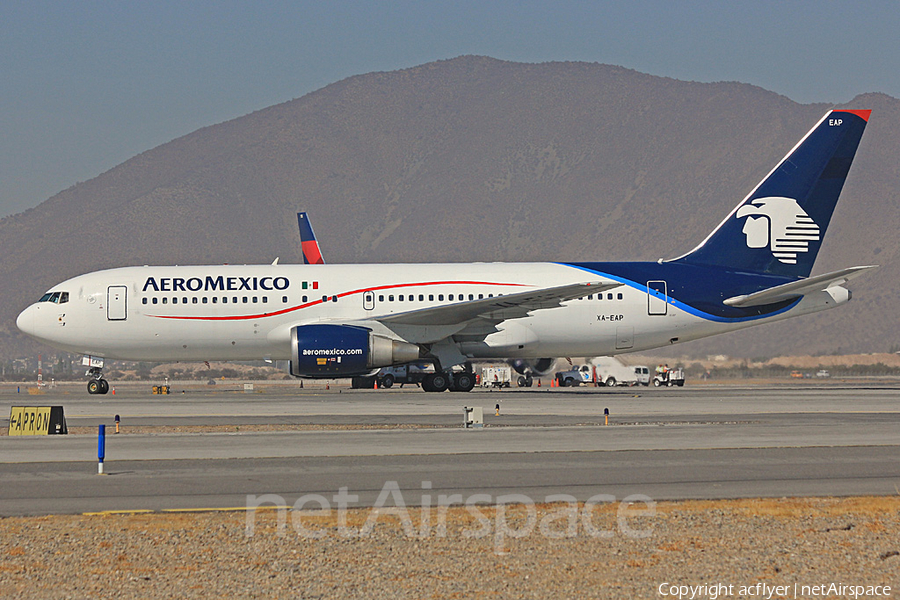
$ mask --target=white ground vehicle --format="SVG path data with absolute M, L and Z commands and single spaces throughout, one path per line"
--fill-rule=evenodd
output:
M 602 379 L 604 385 L 608 386 L 619 385 L 633 386 L 638 384 L 649 385 L 651 377 L 651 373 L 648 367 L 639 365 L 633 366 L 626 366 L 616 357 L 608 356 L 594 357 L 590 362 L 595 368 L 598 379 Z
M 633 367 L 636 383 L 641 385 L 648 386 L 651 380 L 651 372 L 649 367 L 641 365 L 637 365 Z
M 674 386 L 683 387 L 685 379 L 683 369 L 679 368 L 669 369 L 661 373 L 656 373 L 653 380 L 653 385 L 657 387 L 665 386 L 668 387 Z
M 560 387 L 570 387 L 579 386 L 583 384 L 605 385 L 602 379 L 598 379 L 595 369 L 589 365 L 575 366 L 572 370 L 557 372 L 555 376 Z M 614 381 L 611 385 L 615 385 Z
M 481 387 L 488 387 L 507 388 L 511 386 L 512 376 L 512 369 L 508 366 L 490 366 L 482 369 L 481 382 Z
M 559 385 L 569 387 L 584 384 L 592 384 L 599 386 L 635 385 L 641 381 L 635 368 L 625 366 L 617 359 L 613 357 L 597 357 L 590 360 L 588 364 L 575 367 L 569 371 L 557 372 L 556 377 Z M 649 383 L 649 369 L 642 367 L 647 371 L 646 376 Z

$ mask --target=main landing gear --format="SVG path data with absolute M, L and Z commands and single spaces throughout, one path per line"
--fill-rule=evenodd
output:
M 421 383 L 422 389 L 427 392 L 442 392 L 446 390 L 453 392 L 470 392 L 475 386 L 475 375 L 470 371 L 466 370 L 461 372 L 453 372 L 439 371 L 425 376 Z

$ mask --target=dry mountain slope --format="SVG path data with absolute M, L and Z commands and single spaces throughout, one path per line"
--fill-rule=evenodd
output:
M 324 251 L 330 262 L 653 259 L 678 255 L 696 245 L 829 107 L 825 104 L 801 105 L 757 87 L 736 83 L 701 84 L 656 77 L 613 66 L 581 63 L 516 64 L 482 57 L 463 57 L 398 71 L 352 77 L 295 100 L 195 132 L 137 156 L 90 181 L 73 186 L 31 210 L 0 221 L 0 323 L 0 352 L 19 355 L 25 347 L 13 324 L 16 313 L 53 283 L 88 270 L 134 264 L 240 263 L 300 260 L 294 213 L 300 208 L 310 211 Z M 898 183 L 898 100 L 872 93 L 849 104 L 875 110 L 824 247 L 818 270 L 875 262 L 886 267 L 855 285 L 860 299 L 842 310 L 703 343 L 719 351 L 752 355 L 805 351 L 886 350 L 900 317 L 887 308 L 900 280 L 894 229 L 900 206 L 891 200 Z

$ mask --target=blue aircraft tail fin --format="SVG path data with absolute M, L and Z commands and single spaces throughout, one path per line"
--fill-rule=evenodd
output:
M 672 261 L 726 267 L 730 269 L 797 277 L 808 277 L 825 234 L 870 114 L 871 110 L 831 110 L 812 129 L 700 245 L 689 253 Z
M 324 264 L 324 260 L 310 222 L 306 212 L 299 212 L 297 216 L 301 240 L 301 244 L 302 252 L 305 264 Z

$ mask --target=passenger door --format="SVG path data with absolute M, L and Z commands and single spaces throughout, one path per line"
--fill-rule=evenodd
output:
M 109 286 L 108 291 L 107 308 L 108 320 L 127 320 L 127 286 Z

